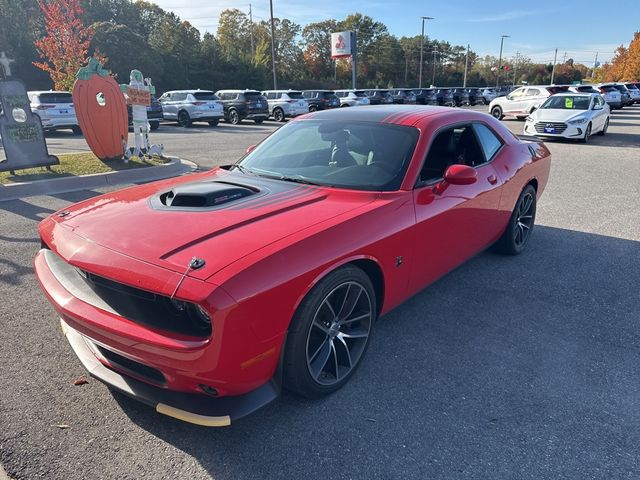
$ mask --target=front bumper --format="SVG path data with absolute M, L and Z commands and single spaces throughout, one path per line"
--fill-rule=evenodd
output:
M 74 352 L 90 375 L 114 389 L 134 399 L 153 407 L 157 412 L 177 419 L 202 426 L 215 427 L 229 426 L 234 421 L 251 413 L 274 400 L 279 394 L 279 388 L 273 380 L 252 391 L 240 396 L 215 398 L 206 395 L 174 391 L 148 384 L 109 368 L 97 359 L 90 346 L 92 341 L 73 328 L 61 318 L 61 327 Z
M 196 110 L 190 115 L 193 120 L 205 121 L 214 120 L 220 120 L 224 118 L 223 111 L 209 111 L 205 110 L 201 111 Z
M 575 125 L 568 125 L 566 129 L 559 133 L 538 132 L 535 127 L 535 123 L 527 122 L 524 128 L 524 132 L 525 134 L 539 137 L 552 138 L 580 139 L 584 137 L 586 127 L 587 123 L 583 124 Z
M 42 125 L 45 130 L 49 129 L 68 128 L 77 127 L 78 123 L 77 119 L 74 115 L 73 117 L 58 117 L 60 118 L 52 117 L 40 117 Z

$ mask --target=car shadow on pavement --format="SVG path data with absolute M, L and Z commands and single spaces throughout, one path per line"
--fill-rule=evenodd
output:
M 604 137 L 597 134 L 590 136 L 589 141 L 585 144 L 577 140 L 573 140 L 560 138 L 544 138 L 543 141 L 550 144 L 554 143 L 575 144 L 582 148 L 595 147 L 623 147 L 636 148 L 640 147 L 640 135 L 629 133 L 608 132 Z
M 518 257 L 506 257 L 487 252 L 476 257 L 380 319 L 364 363 L 344 389 L 322 400 L 308 401 L 287 393 L 270 405 L 225 429 L 206 429 L 161 416 L 152 409 L 117 393 L 115 399 L 134 423 L 194 458 L 215 479 L 264 478 L 531 478 L 590 477 L 588 472 L 601 471 L 609 478 L 621 478 L 637 467 L 636 447 L 640 439 L 640 414 L 636 405 L 640 393 L 638 299 L 640 280 L 640 242 L 537 225 L 527 251 Z
M 269 130 L 270 124 L 263 124 L 259 126 L 252 126 L 248 124 L 233 125 L 227 124 L 220 124 L 214 127 L 209 127 L 205 125 L 194 125 L 189 128 L 185 128 L 175 125 L 173 129 L 171 125 L 164 126 L 159 130 L 154 133 L 171 134 L 190 134 L 216 132 L 233 133 L 262 133 Z
M 28 197 L 26 200 L 18 199 L 0 201 L 0 210 L 4 210 L 13 214 L 21 216 L 38 222 L 57 211 L 32 202 Z M 53 197 L 73 203 L 92 198 L 101 194 L 101 192 L 87 189 L 83 190 L 45 195 L 43 196 Z

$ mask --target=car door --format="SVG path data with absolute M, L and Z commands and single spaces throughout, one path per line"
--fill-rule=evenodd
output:
M 592 131 L 597 132 L 602 130 L 606 121 L 608 115 L 606 110 L 604 107 L 605 103 L 603 98 L 598 95 L 593 97 L 591 108 L 592 112 L 592 124 L 593 122 Z
M 411 276 L 412 291 L 418 291 L 485 248 L 497 238 L 501 228 L 498 213 L 501 190 L 501 181 L 491 162 L 498 155 L 504 145 L 498 136 L 484 124 L 465 123 L 442 128 L 435 135 L 424 161 L 419 181 L 414 191 L 414 200 L 416 220 L 415 231 L 415 263 Z M 466 164 L 477 171 L 477 180 L 471 185 L 452 185 L 443 181 L 444 171 L 453 164 Z
M 524 107 L 525 92 L 525 88 L 518 88 L 508 95 L 505 98 L 503 113 L 511 115 L 521 113 Z

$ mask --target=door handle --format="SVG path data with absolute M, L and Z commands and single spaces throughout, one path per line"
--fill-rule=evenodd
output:
M 490 184 L 495 185 L 497 182 L 497 177 L 495 175 L 491 175 L 486 179 L 488 180 Z

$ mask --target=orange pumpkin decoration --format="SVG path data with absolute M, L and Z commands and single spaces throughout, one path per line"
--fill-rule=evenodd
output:
M 77 118 L 87 143 L 94 154 L 102 160 L 122 159 L 124 154 L 128 138 L 128 122 L 127 109 L 124 96 L 116 82 L 95 58 L 90 58 L 87 66 L 80 69 L 77 74 L 72 94 Z

